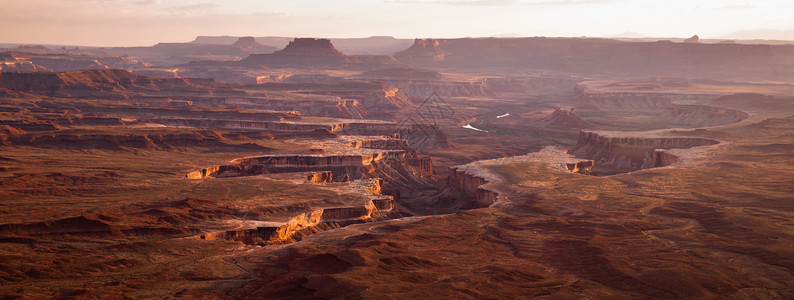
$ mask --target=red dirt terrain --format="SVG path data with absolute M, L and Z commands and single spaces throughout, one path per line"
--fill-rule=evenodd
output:
M 204 44 L 218 39 L 204 38 L 188 44 L 162 44 L 128 53 L 161 59 L 162 65 L 58 72 L 22 67 L 29 54 L 6 51 L 0 59 L 26 72 L 0 72 L 0 294 L 5 298 L 227 298 L 231 299 L 600 298 L 640 299 L 697 298 L 773 299 L 794 297 L 794 203 L 794 172 L 786 167 L 794 162 L 794 89 L 786 68 L 792 64 L 789 46 L 623 41 L 595 39 L 490 39 L 422 40 L 394 55 L 346 55 L 325 39 L 278 40 L 285 48 L 268 54 L 259 39 L 245 38 L 224 44 Z M 155 57 L 173 51 L 218 60 L 186 63 L 184 58 Z M 218 58 L 241 53 L 248 57 L 235 61 Z M 62 54 L 36 48 L 39 56 Z M 201 73 L 201 80 L 181 75 Z

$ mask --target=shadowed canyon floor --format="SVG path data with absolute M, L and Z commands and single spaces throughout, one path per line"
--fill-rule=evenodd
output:
M 487 44 L 488 39 L 420 40 L 396 55 L 348 55 L 323 39 L 297 39 L 278 51 L 244 37 L 232 45 L 166 44 L 133 50 L 125 60 L 96 60 L 134 71 L 84 67 L 85 57 L 126 49 L 73 53 L 6 53 L 0 80 L 0 295 L 10 298 L 263 298 L 267 299 L 380 298 L 611 298 L 627 299 L 690 298 L 771 299 L 794 298 L 794 170 L 794 82 L 785 80 L 787 70 L 762 68 L 764 63 L 790 64 L 789 46 L 707 46 L 588 40 L 491 39 L 505 47 Z M 664 50 L 672 65 L 608 66 L 605 60 L 571 67 L 553 53 L 572 44 L 599 50 L 589 55 L 572 48 L 562 54 L 580 63 L 609 51 Z M 521 64 L 511 64 L 504 53 L 518 49 L 548 55 L 545 61 L 523 53 Z M 689 63 L 704 53 L 720 55 L 729 62 L 714 70 L 713 59 L 696 66 Z M 692 72 L 671 77 L 676 65 Z M 218 60 L 189 63 L 191 57 L 214 58 Z M 178 73 L 208 75 L 193 80 Z M 647 67 L 649 77 L 632 78 Z M 477 55 L 488 56 L 478 63 L 470 59 Z

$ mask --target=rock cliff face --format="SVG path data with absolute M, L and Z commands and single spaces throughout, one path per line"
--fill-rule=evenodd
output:
M 82 71 L 55 73 L 38 73 L 6 72 L 0 73 L 0 88 L 11 90 L 56 97 L 91 97 L 111 99 L 125 99 L 145 93 L 157 92 L 168 89 L 170 93 L 176 93 L 193 94 L 197 93 L 210 94 L 214 91 L 222 91 L 234 94 L 234 90 L 231 85 L 217 82 L 211 79 L 156 78 L 137 75 L 123 70 L 86 70 Z
M 661 111 L 672 106 L 673 101 L 680 100 L 691 100 L 698 99 L 705 100 L 719 98 L 718 94 L 691 94 L 652 92 L 604 91 L 590 88 L 585 85 L 577 85 L 576 89 L 578 96 L 578 103 L 576 107 L 606 111 Z
M 418 157 L 410 157 L 406 160 L 408 165 L 413 167 L 428 174 L 433 174 L 433 168 L 432 159 L 427 156 L 422 156 Z
M 487 207 L 495 203 L 498 197 L 498 192 L 484 188 L 483 186 L 492 181 L 473 173 L 469 173 L 466 169 L 452 167 L 449 172 L 448 185 L 462 191 L 467 195 L 475 199 L 477 207 Z
M 342 123 L 320 123 L 280 121 L 260 121 L 196 118 L 163 117 L 163 118 L 142 119 L 142 122 L 174 126 L 205 127 L 227 129 L 233 129 L 258 130 L 272 132 L 311 132 L 319 130 L 327 130 L 333 132 L 339 132 L 349 134 L 372 135 L 388 134 L 394 131 L 395 124 L 391 123 L 384 123 L 358 122 L 354 120 Z
M 138 61 L 136 58 L 125 56 L 101 56 L 70 54 L 50 53 L 53 50 L 47 50 L 40 53 L 36 53 L 16 51 L 12 51 L 0 53 L 0 71 L 45 72 L 59 72 L 74 71 L 96 69 L 127 69 L 147 67 L 152 66 L 145 62 Z
M 100 149 L 109 150 L 150 149 L 169 150 L 184 147 L 207 147 L 232 146 L 238 149 L 257 150 L 270 150 L 252 143 L 247 144 L 231 143 L 224 138 L 211 132 L 202 132 L 175 134 L 90 134 L 51 132 L 32 132 L 5 136 L 5 143 L 38 147 L 66 149 Z
M 234 230 L 204 235 L 200 237 L 207 240 L 222 239 L 236 240 L 247 244 L 268 245 L 295 241 L 300 240 L 302 236 L 315 231 L 321 231 L 326 227 L 331 227 L 368 221 L 377 213 L 382 214 L 393 210 L 393 200 L 389 195 L 369 201 L 363 205 L 320 209 L 305 212 L 291 219 L 283 225 L 277 226 L 263 226 L 252 229 Z
M 599 173 L 617 173 L 667 165 L 676 161 L 663 151 L 656 151 L 660 149 L 678 149 L 698 147 L 718 144 L 719 142 L 711 139 L 691 137 L 649 137 L 627 136 L 615 136 L 607 134 L 594 132 L 581 132 L 578 142 L 569 152 L 576 156 L 594 160 Z
M 449 143 L 447 135 L 436 125 L 422 124 L 413 124 L 409 126 L 403 126 L 396 129 L 396 133 L 397 137 L 407 140 L 410 146 L 414 149 L 420 150 L 443 148 L 449 148 Z
M 652 155 L 652 167 L 662 167 L 672 165 L 678 162 L 679 158 L 676 156 L 663 149 L 655 149 Z
M 50 70 L 45 67 L 31 63 L 33 62 L 27 62 L 24 61 L 20 62 L 6 62 L 0 63 L 0 72 L 46 72 Z
M 702 105 L 683 105 L 673 104 L 670 108 L 664 111 L 660 117 L 674 124 L 678 124 L 697 127 L 714 126 L 735 123 L 743 120 L 747 118 L 749 114 L 739 110 L 727 108 Z
M 190 179 L 200 179 L 210 177 L 230 177 L 277 173 L 285 173 L 309 171 L 321 171 L 330 170 L 334 173 L 333 177 L 342 178 L 346 175 L 351 179 L 361 178 L 362 173 L 361 168 L 382 160 L 405 160 L 407 153 L 403 151 L 385 151 L 367 155 L 301 155 L 267 156 L 234 160 L 231 165 L 214 166 L 189 173 L 185 176 Z
M 324 97 L 318 96 L 296 96 L 290 99 L 274 99 L 262 97 L 245 97 L 241 96 L 219 97 L 209 97 L 189 96 L 184 98 L 197 104 L 210 105 L 234 105 L 246 108 L 262 110 L 289 112 L 298 112 L 299 115 L 325 117 L 353 119 L 362 119 L 369 115 L 369 110 L 357 100 L 331 96 Z
M 590 89 L 585 85 L 577 85 L 578 101 L 578 107 L 585 109 L 604 111 L 612 111 L 635 112 L 658 115 L 659 119 L 671 126 L 700 127 L 707 126 L 716 126 L 738 122 L 748 117 L 747 113 L 735 109 L 702 105 L 696 105 L 676 104 L 675 101 L 701 100 L 711 100 L 723 97 L 718 94 L 663 93 L 653 92 L 606 91 L 595 89 Z

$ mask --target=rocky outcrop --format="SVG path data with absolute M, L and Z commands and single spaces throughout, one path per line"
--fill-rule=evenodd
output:
M 333 182 L 333 173 L 330 171 L 323 171 L 319 172 L 316 172 L 312 173 L 307 176 L 307 181 L 315 183 L 324 183 Z
M 399 59 L 415 62 L 422 62 L 443 61 L 446 55 L 445 51 L 441 47 L 442 41 L 434 39 L 415 39 L 414 44 L 407 49 L 397 53 L 394 56 Z
M 565 163 L 565 166 L 568 171 L 574 173 L 585 173 L 583 174 L 589 173 L 593 166 L 594 166 L 594 162 L 591 160 L 584 160 L 586 161 L 581 161 L 573 163 Z
M 568 129 L 574 128 L 583 129 L 588 128 L 591 126 L 585 122 L 577 116 L 575 112 L 575 108 L 563 109 L 559 107 L 555 107 L 554 111 L 548 116 L 542 119 L 541 123 L 546 127 Z
M 693 35 L 693 36 L 684 40 L 683 43 L 691 44 L 695 44 L 699 43 L 699 36 L 697 35 Z
M 594 160 L 601 173 L 610 173 L 625 172 L 670 164 L 674 160 L 662 152 L 657 153 L 657 149 L 680 149 L 714 145 L 720 142 L 712 139 L 692 137 L 673 137 L 633 136 L 622 134 L 613 134 L 582 131 L 580 135 L 578 142 L 569 152 L 576 156 Z

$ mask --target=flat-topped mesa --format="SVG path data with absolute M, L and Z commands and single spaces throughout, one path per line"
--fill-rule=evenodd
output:
M 339 57 L 346 57 L 346 55 L 335 48 L 329 39 L 303 38 L 296 38 L 283 49 L 275 52 L 274 55 L 287 56 L 316 56 Z
M 637 136 L 581 131 L 577 144 L 569 152 L 574 155 L 594 160 L 596 165 L 594 173 L 606 175 L 669 165 L 678 162 L 678 158 L 665 149 L 683 149 L 720 144 L 717 140 L 695 137 L 667 137 L 657 136 L 653 137 Z
M 360 61 L 346 55 L 335 48 L 328 39 L 302 38 L 297 38 L 292 41 L 283 49 L 270 54 L 253 54 L 237 63 L 245 67 L 262 65 L 272 67 L 321 67 L 332 68 Z

